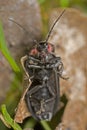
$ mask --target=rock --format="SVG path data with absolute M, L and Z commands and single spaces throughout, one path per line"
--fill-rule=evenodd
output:
M 54 130 L 65 130 L 65 124 L 61 123 L 56 127 L 56 129 Z
M 73 9 L 66 9 L 66 11 L 54 28 L 50 38 L 48 42 L 53 43 L 56 49 L 56 55 L 60 56 L 64 65 L 64 73 L 62 74 L 65 74 L 70 78 L 66 81 L 65 81 L 61 79 L 60 89 L 61 97 L 64 93 L 65 94 L 68 100 L 68 102 L 64 112 L 63 121 L 63 122 L 67 122 L 66 124 L 67 126 L 65 130 L 84 130 L 86 129 L 87 119 L 87 109 L 86 111 L 87 103 L 87 61 L 87 28 L 86 30 L 87 22 L 87 18 L 86 14 L 80 12 L 80 11 Z M 50 18 L 50 23 L 51 25 L 56 18 L 57 20 L 58 15 L 60 14 L 62 10 L 60 9 L 53 11 Z M 83 119 L 84 117 L 84 121 Z
M 87 31 L 86 27 L 87 23 L 87 17 L 83 14 L 78 11 L 71 9 L 67 9 L 65 13 L 54 28 L 50 38 L 49 41 L 51 43 L 53 43 L 56 49 L 56 55 L 60 56 L 64 65 L 64 74 L 66 74 L 69 78 L 69 80 L 65 81 L 62 80 L 61 87 L 60 86 L 61 91 L 61 95 L 67 90 L 66 94 L 67 96 L 70 100 L 74 100 L 76 98 L 80 99 L 85 101 L 86 98 L 82 95 L 87 95 L 85 94 L 86 84 L 86 65 L 87 51 L 86 53 L 87 45 L 87 36 L 86 38 Z M 52 13 L 51 18 L 51 22 L 52 24 L 55 18 L 56 20 L 61 11 L 60 10 L 56 10 Z M 79 24 L 82 23 L 84 24 Z M 77 96 L 78 94 L 78 98 Z M 82 22 L 79 22 L 80 21 Z
M 6 42 L 9 49 L 10 50 L 13 57 L 20 62 L 20 57 L 23 56 L 26 49 L 28 50 L 33 44 L 33 40 L 37 40 L 40 39 L 42 27 L 41 17 L 40 13 L 40 9 L 38 4 L 36 0 L 16 0 L 10 0 L 12 1 L 4 0 L 5 1 L 0 0 L 0 18 L 2 22 L 4 30 Z M 12 71 L 8 63 L 5 59 L 1 53 L 0 54 L 0 103 L 5 99 L 6 93 L 9 89 L 10 83 L 12 81 L 13 75 Z M 23 27 L 26 31 L 25 31 L 19 26 L 13 22 L 8 19 L 11 19 L 15 21 Z
M 17 56 L 18 56 L 19 52 L 20 54 L 22 53 L 21 50 L 25 51 L 25 48 L 29 48 L 33 43 L 33 40 L 36 40 L 40 38 L 41 30 L 42 29 L 41 26 L 42 25 L 41 20 L 40 11 L 39 6 L 36 0 L 18 0 L 11 0 L 10 2 L 7 0 L 3 0 L 5 1 L 0 0 L 0 17 L 2 21 L 4 29 L 6 41 L 8 45 L 10 48 L 12 55 Z M 17 23 L 19 24 L 27 31 L 24 31 L 19 25 L 15 24 Z M 15 23 L 9 20 L 10 19 L 11 19 L 15 21 L 16 23 Z M 16 50 L 16 54 L 15 52 Z
M 87 120 L 87 105 L 80 100 L 76 100 L 72 101 L 69 101 L 64 112 L 64 113 L 62 121 L 65 126 L 65 129 L 63 130 L 86 130 Z

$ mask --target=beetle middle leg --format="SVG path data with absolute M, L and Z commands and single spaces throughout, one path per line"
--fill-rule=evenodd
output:
M 38 85 L 34 87 L 27 92 L 28 96 L 31 97 L 31 95 L 43 87 L 42 85 Z

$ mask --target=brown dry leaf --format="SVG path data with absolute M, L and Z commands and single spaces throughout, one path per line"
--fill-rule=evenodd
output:
M 31 84 L 32 83 L 30 83 L 26 90 L 24 92 L 21 99 L 20 100 L 19 104 L 18 105 L 17 111 L 16 112 L 14 120 L 15 121 L 18 123 L 22 123 L 24 119 L 31 116 L 31 114 L 28 109 L 25 101 L 25 95 L 29 88 Z

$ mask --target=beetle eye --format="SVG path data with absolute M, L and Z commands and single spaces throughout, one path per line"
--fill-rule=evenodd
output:
M 54 48 L 52 44 L 48 44 L 48 52 L 54 52 Z
M 35 48 L 31 50 L 30 55 L 36 55 L 38 52 L 39 51 Z

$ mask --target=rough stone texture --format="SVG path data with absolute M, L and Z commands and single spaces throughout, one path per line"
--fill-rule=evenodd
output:
M 19 56 L 17 55 L 20 51 L 20 54 L 22 49 L 24 51 L 25 48 L 31 46 L 33 41 L 34 40 L 38 38 L 39 35 L 40 37 L 41 29 L 41 23 L 40 10 L 37 2 L 35 1 L 37 0 L 25 0 L 27 1 L 23 0 L 14 0 L 8 1 L 10 0 L 3 0 L 5 1 L 0 0 L 0 19 L 1 19 L 3 23 L 4 29 L 6 40 L 7 43 L 10 48 L 10 51 L 11 49 L 13 55 L 15 55 Z M 26 32 L 21 28 L 13 22 L 8 19 L 11 19 L 15 21 L 19 24 L 24 28 L 26 29 Z M 16 55 L 15 53 L 14 49 L 15 51 L 16 49 Z
M 0 20 L 2 20 L 2 22 L 4 30 L 6 41 L 10 51 L 14 58 L 19 61 L 20 57 L 25 54 L 23 54 L 26 49 L 28 50 L 33 44 L 33 40 L 37 40 L 40 39 L 41 32 L 42 28 L 41 25 L 42 27 L 40 12 L 39 6 L 36 0 L 14 0 L 8 1 L 10 0 L 3 0 L 5 1 L 0 0 Z M 0 52 L 0 103 L 3 100 L 9 88 L 10 82 L 12 79 L 12 73 L 10 67 L 7 62 L 4 58 Z M 26 29 L 26 31 L 25 31 L 16 24 L 8 19 L 12 19 L 22 26 L 22 27 Z
M 87 35 L 87 16 L 79 11 L 72 9 L 66 9 L 66 11 L 62 17 L 54 28 L 53 32 L 50 37 L 49 42 L 54 44 L 56 49 L 56 55 L 60 56 L 61 57 L 64 64 L 64 73 L 62 74 L 66 74 L 69 78 L 69 80 L 65 81 L 64 82 L 61 78 L 61 83 L 60 87 L 61 97 L 64 93 L 65 94 L 68 100 L 68 102 L 64 112 L 64 115 L 62 121 L 65 122 L 65 130 L 86 130 L 87 122 L 87 109 L 86 111 L 87 103 Z M 60 10 L 55 10 L 53 11 L 50 19 L 51 19 L 50 23 L 53 23 L 54 20 L 57 19 L 58 15 L 60 14 L 62 10 L 58 9 Z
M 72 100 L 74 101 L 69 101 L 64 112 L 63 119 L 62 121 L 65 125 L 65 130 L 69 130 L 67 129 L 72 130 L 86 130 L 87 126 L 87 104 L 80 100 Z

